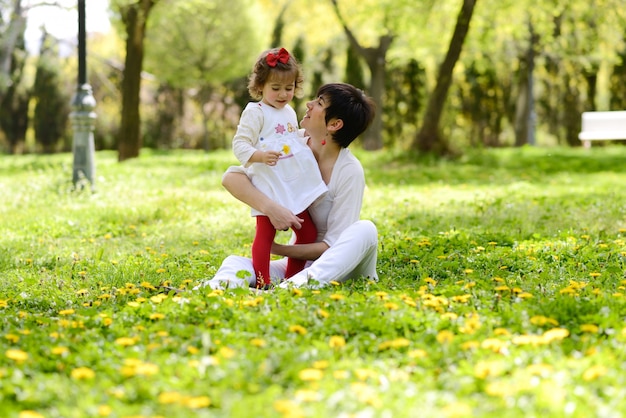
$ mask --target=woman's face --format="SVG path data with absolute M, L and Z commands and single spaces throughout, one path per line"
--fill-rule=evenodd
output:
M 301 127 L 305 129 L 308 134 L 312 137 L 324 137 L 326 131 L 325 111 L 327 104 L 322 96 L 317 98 L 306 103 L 307 110 L 301 122 Z

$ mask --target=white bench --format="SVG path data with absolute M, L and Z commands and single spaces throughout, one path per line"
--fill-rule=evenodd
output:
M 579 138 L 582 142 L 585 148 L 591 148 L 591 141 L 598 140 L 622 140 L 626 139 L 626 111 L 595 111 L 591 112 L 582 112 L 582 126 L 579 134 Z

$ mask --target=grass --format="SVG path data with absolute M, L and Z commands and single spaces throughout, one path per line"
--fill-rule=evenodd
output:
M 0 286 L 0 409 L 6 417 L 372 417 L 618 417 L 626 410 L 626 277 L 626 168 L 623 147 L 595 147 L 591 149 L 505 149 L 474 152 L 455 162 L 420 159 L 405 154 L 358 152 L 369 180 L 362 217 L 373 220 L 379 228 L 379 282 L 356 281 L 319 290 L 304 289 L 252 295 L 244 291 L 204 291 L 165 295 L 155 287 L 164 283 L 187 289 L 212 275 L 227 254 L 248 255 L 254 225 L 248 210 L 220 187 L 221 172 L 234 161 L 229 152 L 143 152 L 141 158 L 120 164 L 113 153 L 97 153 L 97 192 L 71 191 L 71 155 L 0 157 Z

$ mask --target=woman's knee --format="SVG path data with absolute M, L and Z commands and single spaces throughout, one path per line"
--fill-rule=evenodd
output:
M 362 238 L 363 239 L 372 244 L 377 245 L 378 241 L 378 234 L 377 229 L 375 225 L 372 221 L 368 220 L 360 220 L 355 224 L 357 224 Z

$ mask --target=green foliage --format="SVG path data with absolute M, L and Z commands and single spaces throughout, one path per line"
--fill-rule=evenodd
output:
M 248 8 L 249 0 L 216 1 L 196 0 L 190 1 L 164 0 L 158 4 L 150 21 L 146 50 L 146 70 L 158 75 L 161 81 L 180 88 L 200 88 L 221 83 L 249 71 L 260 50 Z
M 44 152 L 51 153 L 56 150 L 58 142 L 68 134 L 67 127 L 70 110 L 70 98 L 61 81 L 61 65 L 58 48 L 55 41 L 46 35 L 43 39 L 37 64 L 35 79 L 33 87 L 33 95 L 36 101 L 33 122 L 36 140 L 41 146 Z
M 379 282 L 359 280 L 318 290 L 306 289 L 255 294 L 244 291 L 189 290 L 213 273 L 226 254 L 248 255 L 254 226 L 248 209 L 220 188 L 221 172 L 234 161 L 230 152 L 142 152 L 141 157 L 118 165 L 114 153 L 98 153 L 98 193 L 71 192 L 71 155 L 0 157 L 0 187 L 6 202 L 0 208 L 0 378 L 0 409 L 6 417 L 140 416 L 392 416 L 397 417 L 526 416 L 609 416 L 626 408 L 623 346 L 625 342 L 626 198 L 626 171 L 620 146 L 590 149 L 502 149 L 471 153 L 456 161 L 437 160 L 411 155 L 354 151 L 363 162 L 369 184 L 362 217 L 374 220 L 379 230 Z M 185 291 L 178 293 L 157 287 L 162 284 Z

